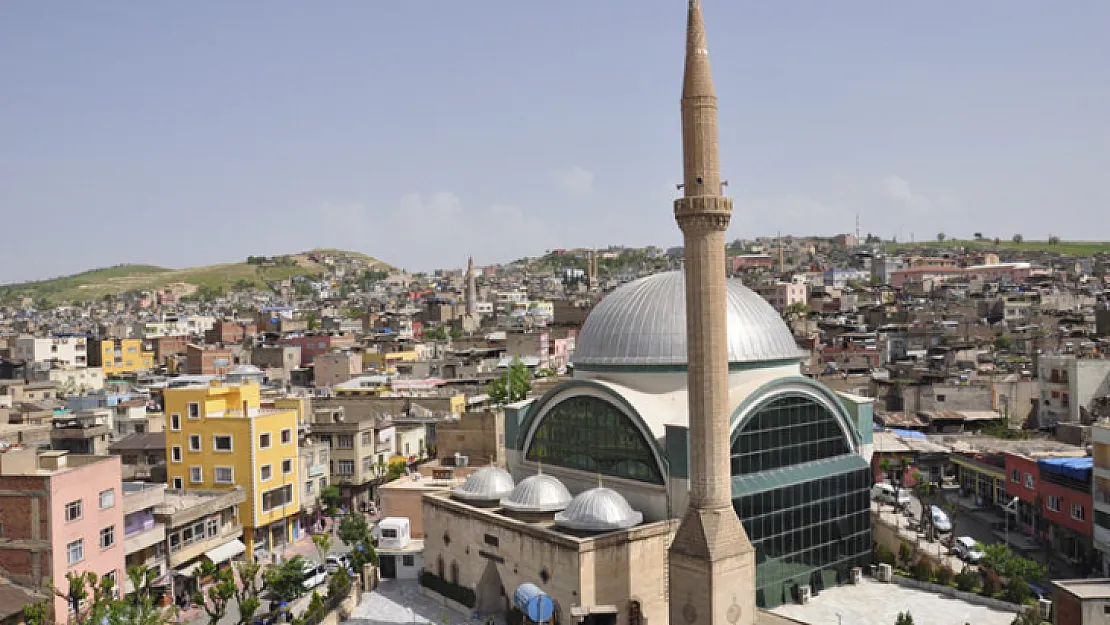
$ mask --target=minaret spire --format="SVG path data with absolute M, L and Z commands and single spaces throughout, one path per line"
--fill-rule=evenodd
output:
M 669 551 L 669 608 L 671 625 L 753 625 L 755 617 L 755 552 L 732 506 L 731 483 L 728 369 L 727 288 L 725 269 L 725 234 L 731 218 L 732 199 L 723 195 L 718 148 L 717 103 L 710 68 L 705 27 L 700 0 L 688 0 L 686 55 L 681 104 L 684 176 L 683 197 L 674 201 L 674 215 L 683 234 L 687 347 L 689 501 Z

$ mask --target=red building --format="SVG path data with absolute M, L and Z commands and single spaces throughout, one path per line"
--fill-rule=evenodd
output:
M 186 359 L 186 373 L 192 375 L 226 375 L 233 364 L 233 355 L 231 349 L 213 348 L 208 348 L 191 344 L 187 346 Z
M 1093 503 L 1091 489 L 1093 459 L 1087 457 L 1061 457 L 1036 460 L 1016 453 L 1005 453 L 1006 495 L 1019 499 L 1016 509 L 1015 527 L 1027 535 L 1036 535 L 1040 540 L 1048 542 L 1053 550 L 1067 559 L 1081 565 L 1087 563 L 1091 557 L 1093 526 Z
M 293 345 L 301 347 L 301 359 L 300 366 L 304 367 L 312 363 L 317 355 L 327 353 L 333 349 L 349 349 L 355 346 L 354 336 L 350 335 L 335 335 L 324 333 L 309 334 L 284 337 L 278 343 L 282 345 Z

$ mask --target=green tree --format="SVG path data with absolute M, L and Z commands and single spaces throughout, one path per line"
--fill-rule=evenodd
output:
M 156 605 L 152 596 L 152 587 L 156 574 L 145 567 L 128 567 L 127 574 L 134 588 L 131 594 L 123 598 L 116 598 L 119 593 L 112 578 L 99 576 L 92 572 L 78 573 L 70 572 L 66 574 L 67 584 L 65 589 L 50 587 L 52 594 L 65 600 L 73 611 L 66 621 L 72 625 L 165 625 L 173 621 L 175 608 L 162 608 Z M 28 625 L 47 625 L 51 624 L 49 604 L 43 601 L 23 607 L 23 613 Z
M 304 319 L 307 325 L 307 330 L 315 330 L 319 328 L 320 324 L 317 314 L 313 311 L 309 311 L 304 314 Z
M 327 516 L 334 518 L 341 501 L 341 496 L 339 488 L 333 485 L 329 485 L 320 491 L 320 498 L 324 505 Z
M 206 559 L 194 575 L 196 580 L 211 579 L 214 581 L 207 587 L 207 595 L 199 591 L 193 593 L 192 599 L 195 604 L 202 606 L 208 616 L 210 625 L 217 625 L 230 611 L 231 603 L 234 598 L 238 613 L 237 624 L 242 625 L 249 625 L 261 604 L 258 594 L 258 574 L 262 567 L 251 559 L 237 563 L 232 567 L 220 568 Z
M 938 242 L 944 242 L 947 237 L 947 235 L 943 232 L 939 232 L 936 236 Z
M 508 368 L 503 374 L 488 385 L 487 391 L 492 402 L 496 404 L 505 404 L 523 400 L 531 390 L 531 374 L 527 367 L 519 357 L 514 357 Z
M 405 473 L 407 463 L 405 459 L 397 458 L 390 461 L 387 466 L 386 481 L 390 482 L 395 480 Z
M 1009 602 L 1021 605 L 1028 601 L 1032 595 L 1031 589 L 1028 583 L 1020 576 L 1016 576 L 1011 578 L 1006 588 L 1006 598 Z
M 1047 241 L 1049 245 L 1054 246 L 1059 244 L 1061 240 L 1059 236 L 1054 235 L 1050 235 Z
M 312 539 L 313 543 L 319 555 L 319 560 L 321 563 L 325 562 L 332 546 L 332 537 L 328 534 L 313 534 Z
M 425 340 L 446 341 L 449 337 L 447 326 L 443 325 L 437 325 L 432 327 L 425 327 L 423 331 L 423 337 Z
M 963 566 L 965 567 L 956 575 L 955 580 L 957 588 L 963 592 L 973 592 L 979 581 L 979 576 L 974 570 L 967 566 Z
M 283 601 L 291 601 L 301 595 L 304 590 L 302 583 L 304 578 L 304 572 L 306 561 L 303 557 L 297 555 L 273 565 L 267 567 L 263 573 L 263 578 L 266 586 L 274 596 Z
M 377 565 L 378 560 L 372 537 L 371 529 L 365 518 L 360 515 L 347 515 L 340 524 L 338 530 L 339 537 L 352 548 L 349 555 L 351 559 L 354 570 L 360 571 L 365 564 Z
M 908 611 L 904 613 L 899 613 L 896 618 L 895 625 L 914 625 L 914 621 L 911 613 Z
M 1015 234 L 1012 238 L 1012 242 L 1016 244 L 1020 244 L 1023 243 L 1023 236 L 1020 234 Z

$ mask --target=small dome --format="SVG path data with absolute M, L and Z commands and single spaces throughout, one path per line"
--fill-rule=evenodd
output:
M 509 511 L 538 513 L 549 512 L 557 512 L 565 509 L 572 500 L 572 496 L 562 482 L 552 476 L 543 474 L 536 474 L 526 478 L 516 485 L 510 494 L 500 501 L 500 505 Z
M 579 531 L 610 531 L 629 528 L 642 523 L 643 517 L 641 512 L 633 510 L 624 497 L 614 490 L 600 486 L 578 494 L 564 511 L 556 514 L 554 519 L 556 526 Z
M 263 373 L 259 367 L 249 364 L 243 364 L 233 367 L 229 372 L 230 375 L 259 375 Z
M 687 365 L 687 339 L 684 271 L 672 271 L 651 275 L 623 285 L 602 299 L 589 314 L 578 335 L 572 361 L 575 366 L 606 365 L 636 366 L 653 365 Z M 750 363 L 799 360 L 801 356 L 791 331 L 778 312 L 761 296 L 745 286 L 739 279 L 728 279 L 727 284 L 727 350 L 729 363 Z
M 456 498 L 466 501 L 497 501 L 511 493 L 514 488 L 514 480 L 508 472 L 498 467 L 489 466 L 480 469 L 468 476 L 465 482 L 453 490 L 453 494 Z

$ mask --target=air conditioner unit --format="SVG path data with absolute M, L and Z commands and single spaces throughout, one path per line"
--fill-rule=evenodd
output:
M 804 605 L 809 603 L 811 599 L 812 595 L 811 587 L 808 585 L 800 585 L 798 589 L 797 599 L 798 603 Z
M 1038 609 L 1042 619 L 1046 620 L 1050 620 L 1052 616 L 1052 607 L 1053 603 L 1052 600 L 1044 598 L 1040 598 L 1038 602 Z
M 853 567 L 850 572 L 850 584 L 860 584 L 862 580 L 862 567 Z
M 892 581 L 892 568 L 889 564 L 883 563 L 878 566 L 878 573 L 877 577 L 880 582 L 884 582 L 888 583 Z

